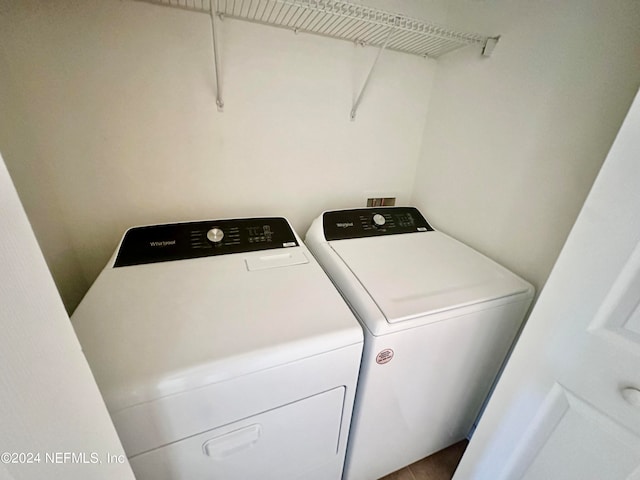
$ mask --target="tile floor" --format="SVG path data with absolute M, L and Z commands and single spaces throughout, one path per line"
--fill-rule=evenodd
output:
M 384 477 L 379 480 L 450 480 L 466 448 L 468 441 L 464 440 L 443 450 Z

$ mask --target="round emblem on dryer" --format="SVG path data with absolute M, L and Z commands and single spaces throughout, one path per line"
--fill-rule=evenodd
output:
M 376 359 L 376 363 L 381 364 L 385 364 L 391 361 L 394 355 L 394 351 L 391 349 L 384 349 L 377 354 Z

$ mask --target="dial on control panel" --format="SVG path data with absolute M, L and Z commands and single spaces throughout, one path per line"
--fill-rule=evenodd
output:
M 386 220 L 384 216 L 380 214 L 374 214 L 373 218 L 372 218 L 374 226 L 380 227 L 384 226 L 386 222 Z
M 217 243 L 221 242 L 224 237 L 224 232 L 219 228 L 215 227 L 208 230 L 206 235 L 208 240 L 213 243 Z

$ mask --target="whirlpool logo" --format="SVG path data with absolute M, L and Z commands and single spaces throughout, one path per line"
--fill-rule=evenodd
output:
M 354 226 L 353 222 L 339 222 L 341 223 L 336 223 L 336 226 L 340 228 L 345 228 L 352 227 Z
M 149 242 L 151 247 L 162 247 L 171 246 L 176 244 L 176 240 L 170 240 L 166 241 L 153 241 Z

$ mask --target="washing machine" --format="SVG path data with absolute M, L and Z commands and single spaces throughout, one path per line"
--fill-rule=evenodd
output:
M 363 343 L 363 331 L 346 304 L 285 218 L 273 217 L 216 220 L 137 227 L 127 231 L 115 253 L 72 316 L 72 322 L 137 479 L 142 480 L 286 480 L 337 480 L 341 478 Z
M 306 235 L 305 243 L 332 279 L 364 328 L 365 344 L 344 474 L 346 480 L 372 480 L 383 476 L 461 440 L 468 435 L 516 336 L 533 296 L 532 286 L 485 256 L 433 228 L 415 207 L 384 207 L 328 211 L 315 220 Z

